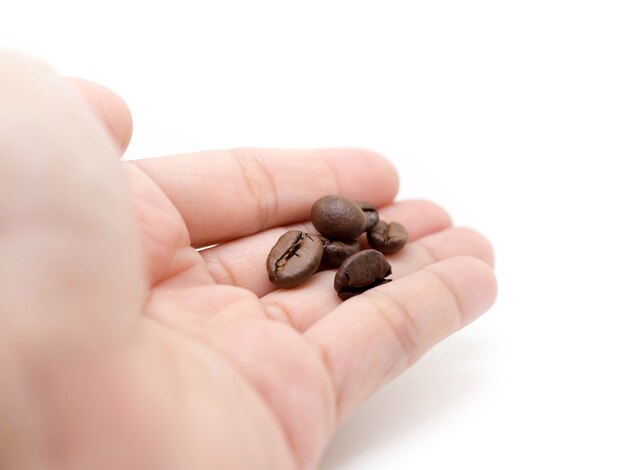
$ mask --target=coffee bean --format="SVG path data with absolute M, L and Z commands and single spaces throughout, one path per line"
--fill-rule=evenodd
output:
M 270 281 L 281 288 L 288 288 L 297 286 L 309 278 L 318 268 L 324 252 L 324 245 L 321 237 L 296 230 L 291 230 L 282 235 L 271 250 L 266 261 L 266 266 Z
M 375 206 L 367 202 L 355 201 L 359 206 L 364 213 L 366 218 L 366 222 L 365 231 L 370 231 L 379 221 L 379 215 L 377 210 Z
M 351 256 L 344 261 L 339 268 L 335 276 L 334 283 L 334 288 L 337 292 L 342 301 L 375 287 L 391 281 L 385 278 L 391 274 L 391 267 L 389 263 L 380 252 L 371 249 L 361 251 Z
M 391 254 L 396 252 L 405 246 L 408 238 L 408 234 L 404 226 L 396 222 L 387 223 L 381 220 L 372 230 L 368 232 L 367 237 L 370 247 L 385 254 Z
M 358 240 L 345 241 L 324 239 L 324 254 L 322 259 L 322 263 L 329 267 L 337 267 L 347 258 L 360 250 L 360 244 Z
M 355 239 L 364 232 L 365 228 L 366 219 L 365 215 L 356 202 L 342 197 L 332 195 L 323 197 L 314 203 L 311 212 L 311 217 L 314 227 L 324 236 L 330 239 L 351 240 Z

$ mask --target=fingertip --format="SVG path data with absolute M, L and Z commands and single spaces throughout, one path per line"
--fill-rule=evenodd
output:
M 320 154 L 333 169 L 337 173 L 341 172 L 341 192 L 345 194 L 344 188 L 349 188 L 353 199 L 362 200 L 369 202 L 378 206 L 387 204 L 393 201 L 399 190 L 399 175 L 392 162 L 382 155 L 372 150 L 357 148 L 328 148 L 319 150 Z
M 475 248 L 475 252 L 472 256 L 485 262 L 493 271 L 495 260 L 495 255 L 493 246 L 489 239 L 483 234 L 469 227 L 459 227 L 458 229 L 464 236 L 467 239 L 472 243 Z
M 427 236 L 419 240 L 419 243 L 427 247 L 437 259 L 445 259 L 463 255 L 467 255 L 479 259 L 486 263 L 492 268 L 494 263 L 494 250 L 489 240 L 482 234 L 473 229 L 465 227 L 449 227 L 449 228 Z
M 461 310 L 463 326 L 469 324 L 492 307 L 496 300 L 498 291 L 498 284 L 493 270 L 486 262 L 471 256 L 457 256 L 432 265 L 425 269 L 435 274 L 454 294 Z
M 80 94 L 94 112 L 99 116 L 122 151 L 123 152 L 128 146 L 130 142 L 132 134 L 133 126 L 132 116 L 129 108 L 122 98 L 111 90 L 97 83 L 87 80 L 78 78 L 68 77 L 70 82 Z
M 387 221 L 394 221 L 402 223 L 405 227 L 409 235 L 409 240 L 413 240 L 446 230 L 452 226 L 452 220 L 448 213 L 442 208 L 436 204 L 427 200 L 411 199 L 412 200 L 397 201 L 390 205 L 380 208 L 379 212 L 382 218 Z
M 431 201 L 427 200 L 422 200 L 418 202 L 420 202 L 421 208 L 421 212 L 427 214 L 433 219 L 437 220 L 439 226 L 441 230 L 451 227 L 453 225 L 453 221 L 451 215 L 444 209 L 439 205 Z
M 381 154 L 371 150 L 361 150 L 370 160 L 372 162 L 379 167 L 379 174 L 387 183 L 388 187 L 388 191 L 387 195 L 390 201 L 393 201 L 399 191 L 400 185 L 400 179 L 398 171 L 389 159 Z

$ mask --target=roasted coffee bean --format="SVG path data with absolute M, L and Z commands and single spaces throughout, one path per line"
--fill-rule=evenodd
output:
M 330 239 L 349 240 L 355 239 L 365 231 L 366 218 L 364 213 L 355 201 L 341 197 L 332 195 L 323 197 L 314 203 L 311 212 L 311 217 L 314 227 L 324 236 Z
M 367 202 L 355 201 L 359 206 L 364 213 L 366 218 L 366 222 L 365 231 L 370 231 L 379 221 L 379 215 L 377 210 L 375 206 Z
M 266 261 L 266 266 L 270 281 L 281 288 L 288 288 L 297 286 L 309 278 L 318 268 L 324 252 L 324 245 L 321 237 L 296 230 L 291 230 L 282 235 L 271 250 Z
M 321 263 L 329 267 L 338 267 L 345 259 L 359 251 L 361 247 L 359 241 L 355 240 L 345 241 L 324 239 L 324 254 Z
M 391 274 L 391 267 L 389 263 L 380 252 L 374 250 L 368 249 L 359 252 L 351 256 L 344 261 L 339 268 L 335 276 L 334 283 L 334 288 L 337 292 L 342 301 L 375 287 L 391 281 L 385 278 Z
M 373 229 L 368 232 L 367 237 L 370 247 L 385 254 L 391 254 L 396 252 L 405 246 L 408 238 L 408 234 L 404 226 L 396 222 L 387 223 L 381 220 Z

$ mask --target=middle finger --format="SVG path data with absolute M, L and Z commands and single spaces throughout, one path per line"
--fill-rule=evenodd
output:
M 287 230 L 296 229 L 308 232 L 314 230 L 311 223 L 286 227 L 276 228 L 210 248 L 201 252 L 213 279 L 219 284 L 229 284 L 245 288 L 250 290 L 260 297 L 278 289 L 269 281 L 266 270 L 265 262 L 269 252 L 280 236 Z M 402 222 L 408 230 L 409 242 L 444 229 L 451 225 L 450 217 L 442 209 L 428 201 L 405 201 L 393 204 L 380 210 L 380 215 L 383 220 Z
M 481 260 L 493 266 L 493 253 L 490 243 L 479 233 L 467 228 L 451 228 L 433 234 L 407 244 L 400 252 L 386 256 L 392 267 L 392 279 L 397 280 L 437 262 L 460 256 L 470 256 Z M 280 289 L 265 296 L 261 300 L 269 317 L 289 324 L 299 331 L 304 331 L 342 303 L 333 288 L 333 279 L 335 274 L 334 270 L 317 273 L 307 285 L 297 289 Z

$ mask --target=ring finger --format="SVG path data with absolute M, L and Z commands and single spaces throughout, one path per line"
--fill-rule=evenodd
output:
M 471 256 L 493 265 L 493 253 L 490 243 L 479 233 L 467 228 L 450 228 L 409 243 L 397 254 L 386 256 L 392 267 L 392 278 L 397 280 L 437 262 L 458 256 Z M 304 331 L 342 303 L 333 288 L 333 279 L 335 274 L 334 270 L 317 273 L 305 286 L 293 289 L 279 289 L 261 298 L 269 317 L 289 324 L 299 331 Z
M 286 230 L 293 229 L 308 231 L 314 230 L 310 223 L 294 226 L 271 229 L 263 232 L 219 245 L 201 252 L 213 279 L 219 284 L 227 284 L 239 286 L 250 290 L 260 297 L 277 289 L 269 280 L 266 272 L 265 261 L 269 252 L 276 241 Z M 405 225 L 409 236 L 409 242 L 450 227 L 451 223 L 449 216 L 440 208 L 434 204 L 426 201 L 402 201 L 380 209 L 381 218 L 385 220 L 395 220 Z

